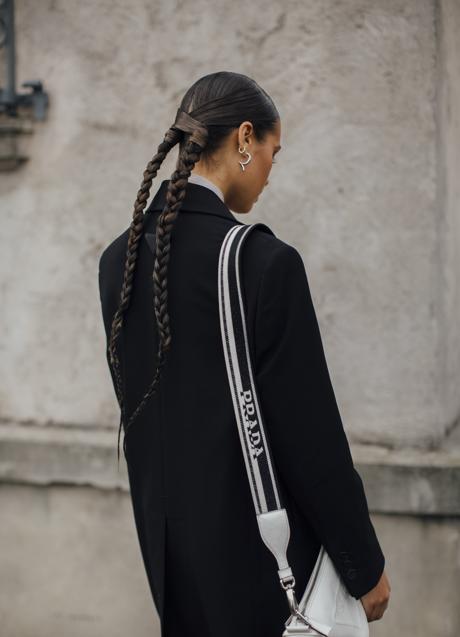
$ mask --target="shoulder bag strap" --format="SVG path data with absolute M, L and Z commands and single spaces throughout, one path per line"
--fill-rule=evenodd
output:
M 281 499 L 254 379 L 248 340 L 242 287 L 240 254 L 245 240 L 256 227 L 274 234 L 264 223 L 233 225 L 226 235 L 220 250 L 218 270 L 218 288 L 220 321 L 223 346 L 228 377 L 238 430 L 260 533 L 263 541 L 273 554 L 277 561 L 280 584 L 286 592 L 291 612 L 297 605 L 294 593 L 295 580 L 287 559 L 286 553 L 290 535 L 288 516 Z

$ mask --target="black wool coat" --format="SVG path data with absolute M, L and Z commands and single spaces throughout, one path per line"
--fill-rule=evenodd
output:
M 276 560 L 260 537 L 234 414 L 221 339 L 217 289 L 218 256 L 224 236 L 233 224 L 242 224 L 210 188 L 190 182 L 173 228 L 168 273 L 168 307 L 172 338 L 158 389 L 128 430 L 126 458 L 135 523 L 153 601 L 161 622 L 162 637 L 281 637 L 289 611 L 286 596 L 279 583 Z M 386 562 L 370 518 L 363 483 L 354 466 L 332 386 L 302 256 L 293 246 L 257 227 L 247 239 L 242 256 L 242 285 L 246 309 L 248 335 L 259 398 L 291 530 L 287 556 L 296 580 L 296 597 L 300 600 L 323 543 L 351 594 L 357 599 L 376 586 Z M 127 417 L 137 406 L 154 376 L 158 346 L 153 299 L 154 236 L 156 221 L 165 204 L 168 180 L 163 180 L 145 214 L 145 233 L 140 242 L 131 298 L 118 344 Z M 104 248 L 99 260 L 99 286 L 103 320 L 108 339 L 122 284 L 128 229 Z

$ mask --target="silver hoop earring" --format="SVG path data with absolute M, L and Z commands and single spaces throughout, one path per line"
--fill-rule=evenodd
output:
M 245 145 L 242 150 L 240 146 L 237 151 L 241 154 L 245 154 L 249 157 L 248 158 L 245 162 L 239 161 L 240 166 L 243 171 L 245 170 L 245 165 L 246 165 L 250 162 L 252 158 L 251 154 L 247 151 Z

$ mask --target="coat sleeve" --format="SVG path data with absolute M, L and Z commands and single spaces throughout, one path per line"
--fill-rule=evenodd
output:
M 379 580 L 384 568 L 385 560 L 370 517 L 362 480 L 355 468 L 332 386 L 303 260 L 299 252 L 284 242 L 276 248 L 265 267 L 259 288 L 255 318 L 255 377 L 275 465 L 290 494 L 312 526 L 331 558 L 351 595 L 358 599 L 373 588 Z

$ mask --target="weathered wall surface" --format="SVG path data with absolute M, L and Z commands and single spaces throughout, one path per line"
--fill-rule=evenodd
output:
M 448 406 L 451 423 L 458 422 L 459 415 L 460 383 L 460 327 L 459 323 L 460 309 L 460 170 L 460 3 L 456 0 L 445 0 L 436 4 L 438 14 L 437 29 L 438 66 L 437 71 L 437 97 L 436 114 L 438 126 L 437 145 L 437 169 L 438 187 L 437 214 L 440 224 L 439 260 L 441 264 L 437 301 L 441 314 L 440 328 L 438 334 L 438 350 L 441 363 L 440 373 L 435 383 L 440 402 Z
M 131 521 L 131 505 L 128 495 L 117 490 L 99 490 L 91 487 L 55 486 L 46 488 L 24 485 L 0 487 L 0 501 L 2 509 L 0 568 L 2 574 L 0 599 L 1 637 L 101 637 L 107 635 L 114 637 L 125 637 L 129 634 L 138 637 L 156 637 L 159 633 L 159 622 L 151 600 L 137 545 L 137 539 Z M 25 511 L 30 524 L 24 524 Z
M 159 637 L 159 622 L 149 595 L 131 523 L 129 495 L 95 488 L 55 486 L 49 487 L 14 486 L 0 489 L 1 520 L 0 542 L 9 549 L 0 551 L 2 637 L 99 637 L 103 636 L 124 637 L 128 634 L 138 637 Z M 460 553 L 460 519 L 427 518 L 404 515 L 393 516 L 373 514 L 372 519 L 387 559 L 386 568 L 390 575 L 392 599 L 383 620 L 370 623 L 370 637 L 386 637 L 393 634 L 410 635 L 414 637 L 455 637 L 460 625 L 460 607 L 458 603 L 458 557 Z M 34 524 L 23 525 L 24 509 Z
M 445 231 L 459 216 L 454 180 L 457 157 L 454 142 L 437 151 L 442 120 L 447 144 L 458 120 L 454 79 L 459 59 L 449 59 L 449 50 L 456 46 L 454 33 L 441 43 L 438 5 L 430 0 L 334 3 L 252 3 L 245 8 L 244 28 L 234 3 L 223 2 L 211 5 L 201 0 L 196 5 L 131 1 L 106 4 L 18 2 L 17 10 L 18 78 L 42 78 L 51 98 L 48 121 L 36 125 L 34 134 L 22 142 L 30 161 L 19 171 L 2 177 L 3 232 L 1 242 L 4 308 L 0 338 L 2 382 L 0 398 L 4 417 L 41 423 L 115 424 L 116 409 L 102 351 L 102 336 L 96 284 L 96 264 L 101 248 L 128 225 L 143 170 L 173 118 L 179 99 L 192 80 L 216 69 L 236 69 L 255 77 L 272 95 L 282 115 L 282 151 L 265 190 L 249 218 L 266 220 L 280 237 L 296 245 L 303 254 L 312 287 L 334 383 L 348 433 L 355 439 L 377 443 L 427 445 L 438 439 L 458 415 L 459 338 L 454 320 L 459 301 L 452 273 L 458 265 L 458 234 Z M 158 182 L 172 173 L 174 156 L 163 167 Z M 459 7 L 452 1 L 444 9 L 455 17 Z M 436 98 L 441 85 L 444 107 L 439 109 Z M 202 36 L 207 47 L 196 47 Z M 238 29 L 227 28 L 237 19 Z
M 253 76 L 272 96 L 282 117 L 282 147 L 266 189 L 245 221 L 268 223 L 279 237 L 299 248 L 304 258 L 337 399 L 385 551 L 394 600 L 383 622 L 372 624 L 371 635 L 410 631 L 414 637 L 450 637 L 458 634 L 460 475 L 460 326 L 460 3 L 456 0 L 363 0 L 308 2 L 149 1 L 80 2 L 16 0 L 17 83 L 40 78 L 51 98 L 48 118 L 19 139 L 20 149 L 30 159 L 18 170 L 0 175 L 0 199 L 3 221 L 0 237 L 1 312 L 0 317 L 0 467 L 2 520 L 0 554 L 0 613 L 6 637 L 53 635 L 118 635 L 135 625 L 138 636 L 157 631 L 126 494 L 126 476 L 116 472 L 117 405 L 105 359 L 105 344 L 97 285 L 97 261 L 103 247 L 128 226 L 142 174 L 173 118 L 183 93 L 196 78 L 216 70 L 233 70 Z M 164 164 L 151 191 L 174 170 L 176 151 Z

